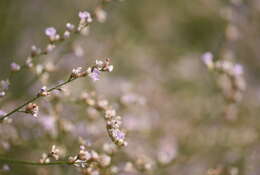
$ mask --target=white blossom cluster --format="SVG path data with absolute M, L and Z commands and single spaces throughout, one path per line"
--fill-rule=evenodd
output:
M 110 166 L 111 162 L 111 156 L 105 153 L 98 153 L 97 151 L 90 149 L 86 149 L 88 148 L 84 145 L 82 145 L 81 144 L 79 153 L 75 156 L 70 156 L 69 158 L 69 162 L 75 166 L 81 168 L 82 173 L 88 175 L 100 174 L 100 169 L 103 168 L 107 168 Z
M 226 98 L 230 101 L 235 103 L 240 101 L 242 98 L 243 92 L 245 91 L 246 85 L 244 77 L 244 70 L 242 65 L 233 62 L 228 60 L 220 60 L 214 61 L 212 53 L 208 52 L 202 55 L 202 60 L 209 70 L 212 70 L 217 72 L 220 73 L 220 85 Z
M 101 99 L 97 99 L 96 95 L 94 94 L 87 93 L 83 93 L 81 96 L 85 103 L 91 107 L 95 108 L 95 109 L 104 113 L 104 118 L 106 122 L 106 126 L 108 134 L 112 141 L 118 146 L 127 146 L 128 143 L 126 141 L 126 133 L 121 129 L 122 121 L 121 117 L 117 115 L 115 110 L 110 106 L 107 100 Z
M 61 156 L 62 152 L 56 145 L 52 145 L 51 149 L 49 153 L 42 153 L 42 155 L 40 159 L 40 163 L 44 164 L 46 163 L 50 163 L 51 159 L 58 160 L 59 160 L 60 156 Z
M 110 59 L 106 59 L 105 61 L 97 60 L 96 61 L 95 65 L 89 67 L 85 70 L 84 71 L 82 67 L 78 67 L 73 69 L 70 78 L 73 79 L 74 79 L 82 77 L 89 76 L 94 82 L 98 80 L 100 80 L 100 73 L 103 72 L 112 72 L 113 70 L 113 65 L 110 64 Z

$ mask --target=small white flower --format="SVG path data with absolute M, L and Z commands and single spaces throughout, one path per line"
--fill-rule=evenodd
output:
M 81 77 L 86 76 L 87 72 L 86 74 L 86 71 L 84 71 L 83 72 L 82 67 L 78 67 L 73 69 L 71 74 L 71 78 L 77 78 Z
M 48 44 L 46 48 L 46 51 L 49 52 L 53 51 L 54 50 L 56 46 L 53 44 Z
M 30 57 L 27 58 L 25 63 L 28 68 L 32 68 L 33 66 L 32 58 Z
M 74 68 L 72 71 L 72 75 L 73 74 L 77 76 L 80 72 L 81 74 L 82 68 L 83 67 L 76 67 L 78 68 Z
M 3 97 L 7 94 L 3 91 L 0 92 L 0 97 Z
M 96 65 L 99 66 L 103 66 L 104 62 L 100 60 L 96 60 Z
M 109 119 L 116 116 L 116 111 L 113 109 L 109 109 L 111 110 L 106 110 L 105 113 L 105 118 L 108 119 Z
M 113 71 L 114 67 L 113 65 L 109 65 L 108 67 L 108 71 L 111 72 Z
M 63 35 L 65 39 L 68 39 L 70 36 L 70 32 L 66 30 L 64 33 L 64 35 Z
M 73 24 L 69 23 L 67 23 L 66 26 L 67 30 L 72 31 L 74 30 L 75 26 Z
M 31 45 L 31 56 L 33 57 L 38 55 L 41 54 L 41 49 L 36 47 L 34 44 L 32 47 Z

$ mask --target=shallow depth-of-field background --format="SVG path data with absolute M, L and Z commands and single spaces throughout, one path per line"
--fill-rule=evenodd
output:
M 97 95 L 109 100 L 123 120 L 123 127 L 127 132 L 126 139 L 129 145 L 121 149 L 113 156 L 111 164 L 119 170 L 115 174 L 127 175 L 144 174 L 169 175 L 260 175 L 260 144 L 259 140 L 260 128 L 260 21 L 260 0 L 126 0 L 110 2 L 105 9 L 107 13 L 107 20 L 103 23 L 93 22 L 87 36 L 77 36 L 60 45 L 50 54 L 37 59 L 37 64 L 54 64 L 55 69 L 43 78 L 37 79 L 32 71 L 24 70 L 13 76 L 7 96 L 0 99 L 0 110 L 7 112 L 36 94 L 43 85 L 52 86 L 60 80 L 66 79 L 72 69 L 79 66 L 84 67 L 93 63 L 98 59 L 111 58 L 114 68 L 113 72 L 102 74 L 99 81 L 94 82 L 87 78 L 75 81 L 64 88 L 69 92 L 55 101 L 49 97 L 36 101 L 40 107 L 39 118 L 21 113 L 14 114 L 12 123 L 0 123 L 0 155 L 12 159 L 31 161 L 39 161 L 42 153 L 49 151 L 52 145 L 58 145 L 64 152 L 65 157 L 77 154 L 79 149 L 79 136 L 90 143 L 95 150 L 102 150 L 103 143 L 110 143 L 101 114 L 91 116 L 87 106 L 72 102 L 84 92 L 95 91 Z M 0 80 L 5 80 L 10 74 L 10 64 L 14 61 L 20 65 L 25 61 L 32 45 L 43 46 L 48 42 L 44 33 L 47 27 L 53 26 L 59 31 L 64 30 L 64 25 L 68 22 L 76 23 L 78 19 L 78 11 L 86 10 L 90 11 L 98 5 L 99 0 L 0 0 Z M 219 85 L 223 81 L 215 71 L 208 71 L 200 56 L 209 51 L 213 53 L 215 60 L 228 59 L 243 66 L 246 89 L 241 100 L 227 112 L 228 104 Z M 0 174 L 21 175 L 60 175 L 81 174 L 80 170 L 72 166 L 31 166 L 15 164 L 8 165 L 0 161 Z M 145 163 L 145 168 L 138 167 L 133 170 L 126 166 L 139 159 Z

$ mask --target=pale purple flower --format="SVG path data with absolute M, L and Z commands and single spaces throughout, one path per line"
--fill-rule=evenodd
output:
M 204 63 L 205 64 L 208 66 L 212 66 L 213 64 L 213 54 L 211 52 L 207 52 L 203 54 L 201 58 L 202 58 L 202 60 Z
M 120 129 L 115 129 L 113 130 L 112 131 L 112 136 L 117 140 L 124 140 L 125 138 L 125 133 L 119 130 Z
M 11 65 L 11 70 L 15 72 L 20 70 L 21 68 L 21 66 L 14 62 L 12 63 L 11 63 L 10 67 Z
M 100 71 L 98 69 L 94 68 L 94 69 L 89 75 L 90 78 L 94 81 L 100 80 Z
M 0 116 L 2 116 L 6 115 L 6 112 L 2 110 L 0 110 Z
M 54 38 L 52 37 L 55 37 L 56 33 L 56 29 L 54 27 L 50 27 L 46 29 L 45 32 L 46 36 Z
M 243 71 L 243 66 L 239 64 L 235 64 L 233 70 L 233 71 L 235 75 L 239 75 L 243 74 L 244 70 Z
M 91 21 L 92 23 L 92 19 L 90 13 L 86 11 L 82 11 L 84 12 L 79 12 L 79 18 L 82 20 L 84 20 L 90 23 Z
M 1 80 L 0 85 L 1 89 L 4 90 L 8 90 L 9 86 L 10 85 L 9 80 Z

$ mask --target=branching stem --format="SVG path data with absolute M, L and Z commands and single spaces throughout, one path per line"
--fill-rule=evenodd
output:
M 30 103 L 31 103 L 42 97 L 44 96 L 42 96 L 36 95 L 36 96 L 30 99 L 23 104 L 14 109 L 0 118 L 0 122 L 3 122 L 4 120 L 5 119 L 13 114 L 17 112 L 24 107 Z M 59 88 L 75 80 L 75 78 L 69 78 L 68 80 L 59 84 L 54 87 L 47 90 L 47 92 L 50 92 Z

